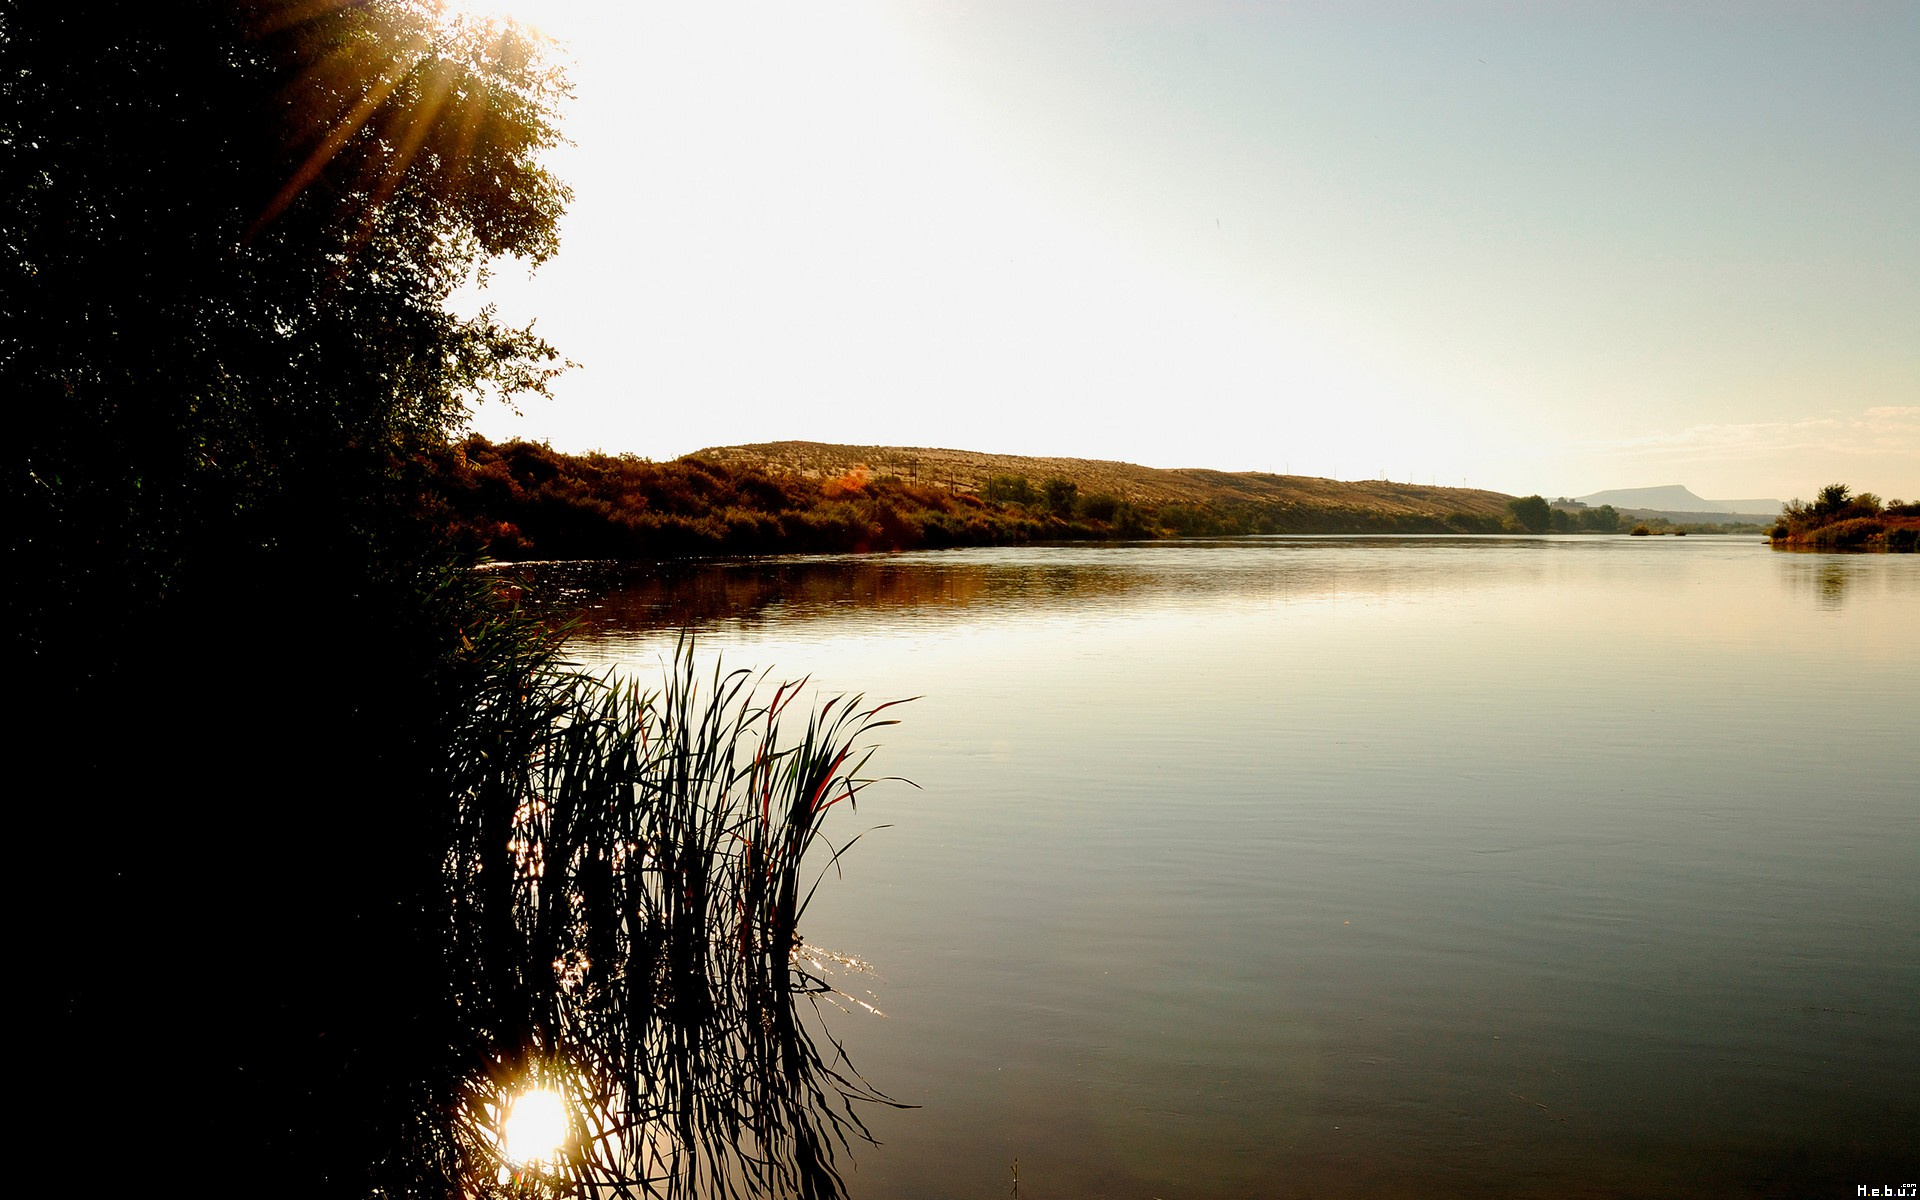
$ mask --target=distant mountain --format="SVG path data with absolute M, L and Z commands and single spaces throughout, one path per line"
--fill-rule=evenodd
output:
M 1699 497 L 1684 486 L 1675 484 L 1667 486 L 1609 490 L 1574 498 L 1590 506 L 1609 505 L 1622 510 L 1631 509 L 1675 513 L 1699 513 L 1732 514 L 1771 517 L 1779 515 L 1784 503 L 1776 499 L 1711 500 Z

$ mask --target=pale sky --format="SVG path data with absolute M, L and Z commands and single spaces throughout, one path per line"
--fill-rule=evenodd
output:
M 665 459 L 711 445 L 790 439 L 904 445 L 1474 486 L 1549 496 L 1682 482 L 1706 498 L 1806 497 L 1833 480 L 1888 497 L 1920 495 L 1920 3 L 1505 2 L 1281 3 L 1270 0 L 810 0 L 607 3 L 600 0 L 487 0 L 540 25 L 560 40 L 576 86 L 555 168 L 577 190 L 558 256 L 533 275 L 507 264 L 486 293 L 508 317 L 528 318 L 578 366 L 543 400 L 478 411 L 479 432 Z

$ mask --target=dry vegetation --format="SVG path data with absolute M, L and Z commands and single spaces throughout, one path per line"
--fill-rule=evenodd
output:
M 710 449 L 664 464 L 631 456 L 569 455 L 527 442 L 494 444 L 475 436 L 435 460 L 433 478 L 444 525 L 469 547 L 497 558 L 659 559 L 714 554 L 863 551 L 1054 541 L 1305 532 L 1497 532 L 1511 527 L 1511 497 L 1483 491 L 1191 469 L 1168 471 L 1115 462 L 994 455 L 948 450 L 838 446 L 800 442 Z
M 1786 508 L 1770 535 L 1774 545 L 1785 548 L 1828 550 L 1879 550 L 1905 552 L 1920 550 L 1920 503 L 1903 503 L 1899 498 L 1884 503 L 1874 493 L 1853 494 L 1848 485 L 1835 483 L 1824 488 L 1812 503 L 1792 502 Z
M 812 479 L 832 478 L 859 467 L 878 477 L 893 477 L 977 494 L 991 478 L 1022 475 L 1036 483 L 1055 477 L 1075 483 L 1081 495 L 1106 494 L 1137 504 L 1252 504 L 1361 515 L 1371 522 L 1383 516 L 1444 519 L 1459 514 L 1491 518 L 1496 524 L 1507 512 L 1508 495 L 1487 491 L 1375 481 L 1342 482 L 1325 478 L 1187 468 L 1167 470 L 1114 461 L 993 454 L 954 449 L 843 445 L 790 441 L 705 449 L 690 457 L 787 471 Z

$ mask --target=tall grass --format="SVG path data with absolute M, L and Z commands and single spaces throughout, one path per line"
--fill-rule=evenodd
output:
M 858 1104 L 888 1101 L 863 1081 L 831 1038 L 822 1047 L 802 1009 L 831 988 L 802 964 L 798 926 L 814 888 L 850 843 L 834 845 L 824 831 L 833 810 L 852 807 L 868 783 L 866 737 L 890 723 L 889 705 L 864 706 L 857 696 L 802 710 L 801 689 L 716 665 L 704 672 L 683 640 L 660 688 L 582 674 L 563 663 L 559 639 L 532 634 L 525 618 L 504 614 L 467 634 L 474 660 L 492 664 L 447 757 L 447 793 L 457 801 L 438 896 L 450 1032 L 438 1095 L 425 1105 L 410 1151 L 467 1195 L 694 1196 L 842 1195 L 838 1154 L 867 1135 Z M 573 1116 L 565 1151 L 534 1167 L 507 1162 L 498 1124 L 512 1094 L 534 1084 L 562 1094 Z

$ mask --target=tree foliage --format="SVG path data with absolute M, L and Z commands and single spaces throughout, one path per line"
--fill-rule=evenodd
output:
M 1619 512 L 1611 505 L 1602 505 L 1582 511 L 1579 515 L 1579 527 L 1583 530 L 1606 533 L 1618 533 L 1620 521 Z
M 1041 496 L 1042 502 L 1048 511 L 1062 519 L 1074 516 L 1078 499 L 1078 487 L 1073 481 L 1056 477 L 1047 479 L 1043 484 Z
M 1547 501 L 1538 495 L 1511 499 L 1507 503 L 1507 507 L 1517 525 L 1528 533 L 1544 533 L 1549 529 L 1551 521 L 1551 509 Z
M 552 117 L 565 85 L 525 35 L 408 0 L 347 3 L 79 0 L 70 4 L 8 3 L 0 29 L 0 284 L 6 296 L 0 371 L 20 428 L 4 466 L 10 557 L 42 582 L 13 621 L 41 638 L 78 605 L 103 618 L 160 602 L 200 565 L 292 544 L 362 543 L 390 522 L 397 467 L 415 447 L 446 437 L 482 392 L 541 390 L 557 357 L 532 331 L 449 309 L 454 290 L 492 257 L 511 254 L 537 262 L 553 252 L 566 189 L 538 160 L 559 139 Z
M 1003 475 L 990 476 L 981 486 L 979 490 L 982 498 L 992 502 L 1031 505 L 1038 502 L 1039 495 L 1025 475 Z
M 1920 543 L 1920 506 L 1904 505 L 1897 500 L 1885 504 L 1873 492 L 1854 493 L 1847 484 L 1837 483 L 1824 486 L 1811 504 L 1796 499 L 1786 506 L 1770 534 L 1775 545 L 1832 550 L 1881 549 L 1911 553 Z

